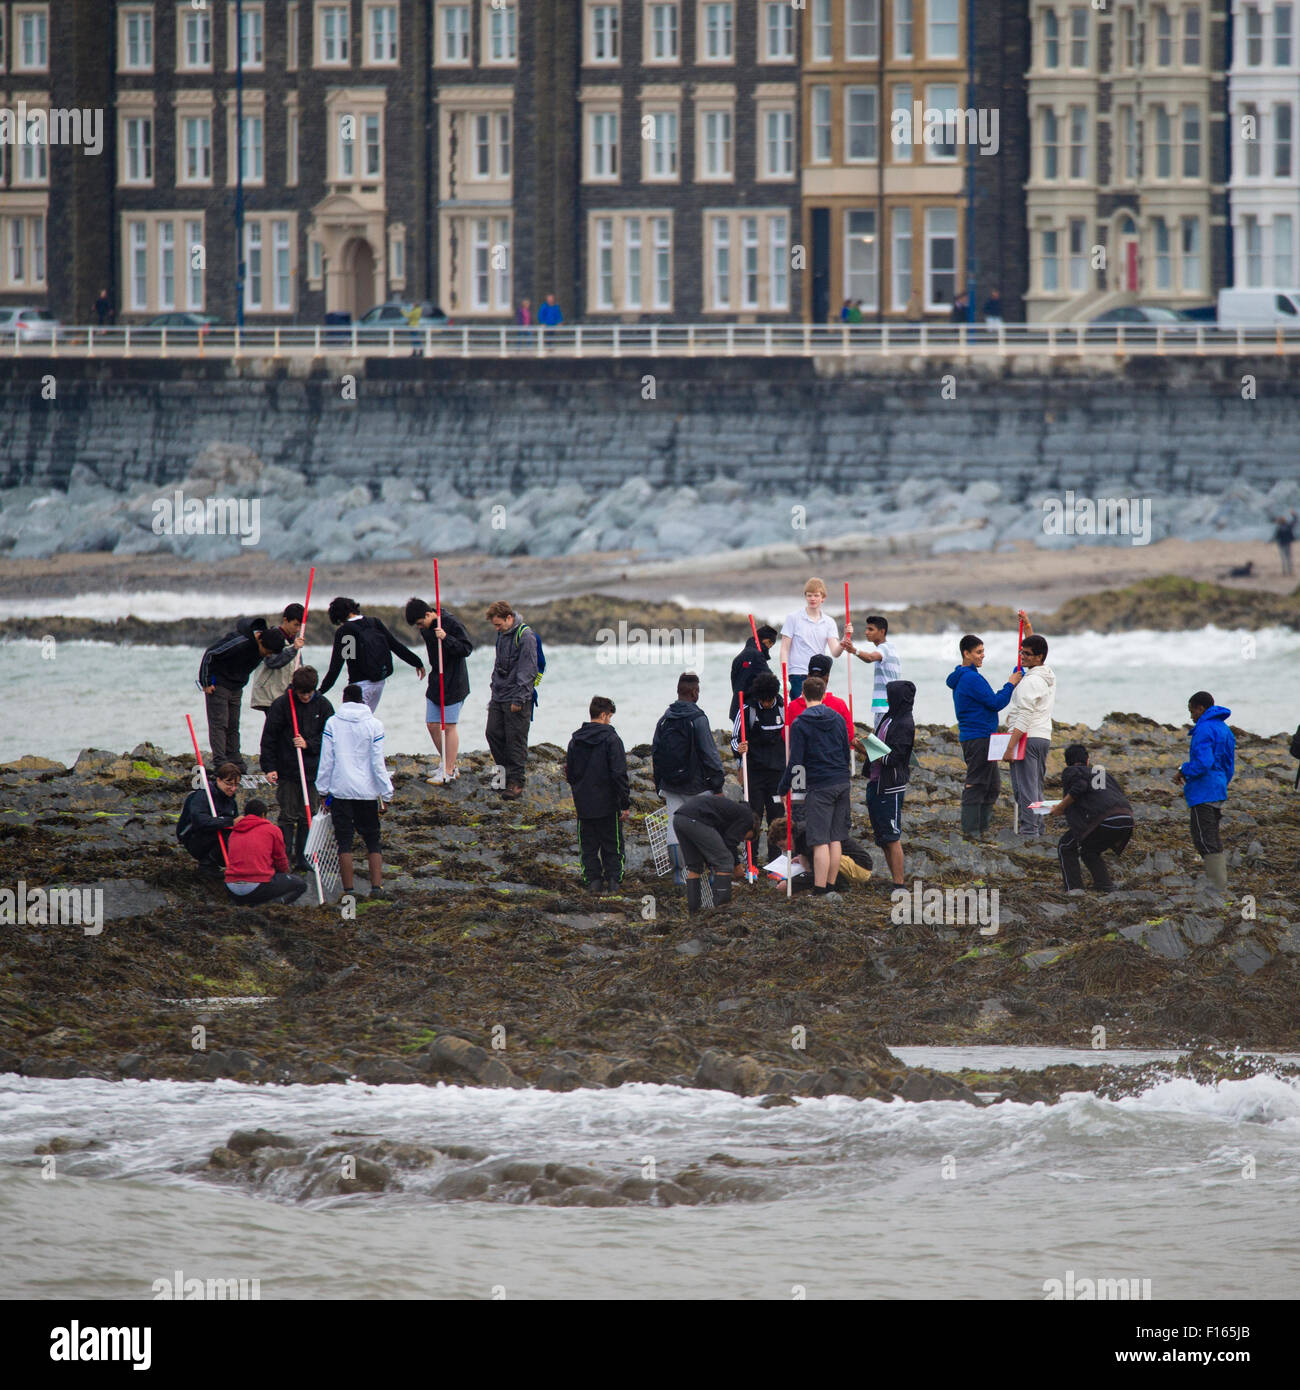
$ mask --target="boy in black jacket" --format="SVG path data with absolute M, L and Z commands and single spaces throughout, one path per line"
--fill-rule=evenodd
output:
M 240 717 L 244 687 L 255 668 L 267 657 L 282 652 L 287 642 L 281 628 L 269 629 L 261 618 L 240 619 L 235 630 L 204 650 L 197 683 L 205 695 L 211 753 L 214 767 L 226 762 L 234 763 L 242 775 L 245 763 L 240 751 Z
M 740 693 L 744 693 L 747 705 L 750 698 L 750 689 L 754 681 L 762 675 L 770 672 L 770 651 L 780 633 L 767 624 L 756 628 L 757 644 L 753 635 L 747 640 L 744 648 L 733 660 L 730 673 L 732 694 L 729 716 L 734 721 L 738 712 Z
M 572 735 L 566 754 L 565 777 L 571 788 L 578 820 L 584 884 L 594 892 L 615 891 L 623 876 L 623 824 L 630 816 L 630 791 L 624 745 L 611 726 L 616 704 L 605 697 L 594 696 L 589 705 L 590 720 Z
M 177 840 L 198 862 L 202 868 L 218 876 L 224 874 L 225 861 L 219 844 L 220 832 L 229 832 L 238 816 L 236 797 L 241 777 L 240 769 L 232 762 L 222 762 L 209 783 L 215 815 L 208 803 L 208 796 L 201 785 L 189 794 L 184 803 L 177 824 Z
M 260 767 L 276 790 L 279 823 L 292 869 L 306 870 L 305 851 L 309 831 L 296 752 L 301 748 L 313 815 L 319 810 L 320 796 L 315 786 L 325 722 L 335 713 L 331 702 L 317 692 L 318 674 L 312 666 L 304 666 L 294 673 L 289 690 L 275 699 L 268 710 L 260 745 Z M 289 700 L 295 700 L 298 732 L 296 737 Z
M 1105 893 L 1112 891 L 1112 881 L 1101 856 L 1107 849 L 1120 856 L 1131 839 L 1134 826 L 1132 808 L 1114 776 L 1103 768 L 1093 769 L 1088 762 L 1088 753 L 1085 745 L 1075 744 L 1065 750 L 1066 766 L 1062 775 L 1063 799 L 1047 814 L 1064 816 L 1069 828 L 1058 844 L 1058 855 L 1067 892 L 1083 892 L 1080 857 L 1089 869 L 1095 890 Z
M 731 746 L 738 759 L 748 753 L 749 804 L 754 813 L 756 829 L 761 830 L 765 814 L 769 823 L 783 813 L 777 790 L 786 763 L 784 712 L 780 698 L 780 686 L 776 676 L 765 671 L 755 677 L 745 694 L 744 725 L 742 729 L 739 707 L 734 718 Z
M 910 765 L 915 735 L 913 712 L 915 686 L 911 681 L 895 680 L 886 685 L 887 707 L 875 735 L 891 749 L 889 755 L 873 761 L 863 770 L 868 779 L 866 804 L 875 840 L 883 853 L 891 875 L 892 887 L 904 887 L 904 859 L 901 838 L 901 823 L 904 795 L 910 776 Z
M 426 692 L 426 725 L 440 757 L 441 765 L 427 780 L 434 785 L 454 780 L 460 775 L 456 766 L 459 747 L 458 723 L 463 702 L 470 692 L 467 659 L 473 651 L 473 644 L 464 625 L 446 609 L 441 611 L 442 628 L 437 627 L 438 613 L 423 600 L 413 597 L 405 605 L 406 622 L 421 632 L 429 659 L 430 676 Z M 441 638 L 442 675 L 439 671 L 439 644 Z M 442 746 L 441 733 L 445 725 L 446 747 Z M 440 707 L 439 699 L 445 700 L 445 707 Z
M 363 616 L 356 600 L 337 596 L 328 606 L 328 618 L 336 627 L 330 663 L 320 689 L 322 695 L 327 694 L 337 680 L 346 659 L 348 670 L 348 683 L 360 685 L 364 701 L 375 715 L 386 680 L 393 672 L 392 655 L 396 655 L 416 670 L 419 679 L 424 679 L 425 670 L 417 655 L 398 640 L 379 619 Z

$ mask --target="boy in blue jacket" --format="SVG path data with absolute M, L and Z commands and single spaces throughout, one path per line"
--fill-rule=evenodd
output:
M 1013 671 L 1007 682 L 995 693 L 980 671 L 985 653 L 983 639 L 968 633 L 960 639 L 961 664 L 948 676 L 946 683 L 953 693 L 959 739 L 966 764 L 966 773 L 961 802 L 961 833 L 968 838 L 981 838 L 989 828 L 993 809 L 1000 792 L 999 762 L 988 760 L 989 740 L 997 728 L 999 712 L 1009 704 L 1014 690 L 1022 678 L 1022 671 Z
M 1175 781 L 1183 786 L 1185 799 L 1189 809 L 1192 843 L 1202 858 L 1208 880 L 1219 892 L 1227 892 L 1225 856 L 1221 844 L 1219 825 L 1228 785 L 1235 773 L 1235 738 L 1226 721 L 1232 711 L 1215 704 L 1213 695 L 1200 690 L 1189 698 L 1188 709 L 1193 722 L 1188 757 L 1175 776 Z

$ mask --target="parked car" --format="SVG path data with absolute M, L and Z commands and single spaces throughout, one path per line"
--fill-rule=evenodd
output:
M 1221 329 L 1252 328 L 1300 328 L 1300 290 L 1273 288 L 1249 288 L 1245 289 L 1223 289 L 1219 291 L 1218 308 L 1218 324 Z
M 222 321 L 219 316 L 189 311 L 177 311 L 162 314 L 151 320 L 146 326 L 151 329 L 186 330 L 210 329 L 221 325 Z
M 1163 330 L 1175 332 L 1195 332 L 1195 324 L 1187 321 L 1171 310 L 1161 306 L 1123 305 L 1110 310 L 1092 319 L 1089 326 L 1094 327 L 1136 329 Z
M 1217 304 L 1210 304 L 1197 306 L 1177 311 L 1180 318 L 1195 325 L 1212 326 L 1217 322 Z
M 358 321 L 358 328 L 363 332 L 368 329 L 380 329 L 386 337 L 388 329 L 403 329 L 408 327 L 407 315 L 413 307 L 413 302 L 389 301 L 371 308 Z M 444 311 L 438 306 L 429 302 L 424 302 L 420 305 L 421 315 L 418 327 L 422 329 L 427 326 L 437 328 L 448 326 L 450 321 Z
M 52 342 L 63 339 L 66 335 L 62 325 L 48 309 L 24 307 L 0 307 L 0 339 L 16 339 L 20 343 Z

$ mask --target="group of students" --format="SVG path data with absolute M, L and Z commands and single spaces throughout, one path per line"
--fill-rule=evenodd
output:
M 341 596 L 330 602 L 327 613 L 335 629 L 329 665 L 323 682 L 314 666 L 297 664 L 303 644 L 304 606 L 289 604 L 275 629 L 258 619 L 245 619 L 203 653 L 198 682 L 206 697 L 213 775 L 207 787 L 198 786 L 185 801 L 177 828 L 179 842 L 206 868 L 223 874 L 230 896 L 246 904 L 295 900 L 306 889 L 308 821 L 326 801 L 330 807 L 344 891 L 354 889 L 352 845 L 359 834 L 367 852 L 371 896 L 383 893 L 381 820 L 394 791 L 384 760 L 384 730 L 376 712 L 396 655 L 425 679 L 425 662 L 353 599 Z M 487 716 L 487 739 L 504 779 L 498 791 L 508 801 L 523 795 L 529 729 L 544 659 L 540 638 L 500 599 L 485 612 L 498 634 Z M 470 689 L 467 662 L 474 646 L 462 621 L 414 597 L 405 606 L 405 619 L 424 639 L 428 662 L 425 717 L 440 763 L 428 782 L 443 785 L 458 778 L 458 722 Z M 258 765 L 277 796 L 278 824 L 269 823 L 265 801 L 251 799 L 240 817 L 234 797 L 248 766 L 240 751 L 240 719 L 244 690 L 252 677 L 251 706 L 264 714 Z M 347 679 L 338 711 L 325 696 L 347 667 Z
M 652 745 L 652 779 L 667 808 L 669 859 L 692 912 L 700 908 L 707 871 L 715 905 L 730 900 L 732 880 L 748 871 L 741 849 L 768 825 L 768 857 L 793 849 L 792 884 L 834 900 L 837 888 L 871 877 L 871 855 L 850 833 L 853 753 L 861 755 L 871 833 L 889 871 L 885 887 L 904 887 L 903 802 L 915 760 L 914 684 L 906 679 L 884 615 L 867 616 L 862 648 L 825 613 L 826 585 L 815 577 L 805 584 L 804 607 L 788 615 L 781 629 L 758 625 L 731 665 L 731 748 L 744 789 L 740 802 L 727 797 L 725 772 L 693 671 L 679 677 L 676 698 L 656 724 Z M 198 861 L 223 873 L 231 897 L 243 902 L 294 901 L 305 889 L 308 816 L 329 801 L 344 890 L 353 889 L 353 838 L 360 833 L 368 855 L 371 893 L 382 892 L 381 817 L 393 795 L 377 709 L 396 654 L 424 678 L 426 664 L 350 598 L 339 597 L 327 609 L 336 631 L 324 682 L 313 667 L 294 665 L 303 645 L 301 605 L 288 605 L 277 629 L 249 619 L 203 653 L 199 681 L 207 697 L 215 779 L 186 798 L 178 826 L 178 839 Z M 1099 891 L 1112 888 L 1102 853 L 1122 854 L 1133 834 L 1133 810 L 1113 774 L 1092 765 L 1083 744 L 1067 747 L 1060 801 L 1042 800 L 1057 684 L 1046 643 L 1022 610 L 1018 664 L 997 692 L 983 676 L 985 643 L 972 633 L 959 640 L 960 663 L 948 677 L 966 770 L 961 799 L 961 833 L 975 840 L 987 836 L 1001 788 L 1000 761 L 1008 760 L 1020 837 L 1036 840 L 1052 815 L 1067 822 L 1057 849 L 1066 891 L 1082 891 L 1081 861 Z M 631 793 L 624 745 L 612 726 L 615 702 L 598 695 L 568 745 L 564 771 L 575 801 L 583 882 L 594 891 L 613 890 L 623 879 Z M 536 688 L 545 664 L 540 639 L 504 600 L 485 612 L 497 635 L 486 732 L 505 800 L 522 796 Z M 1236 761 L 1228 711 L 1202 690 L 1188 700 L 1193 726 L 1188 759 L 1177 774 L 1189 808 L 1192 840 L 1214 888 L 1227 890 L 1219 822 Z M 431 674 L 426 692 L 426 724 L 441 760 L 429 782 L 442 785 L 459 777 L 457 726 L 469 688 L 467 660 L 474 647 L 461 620 L 412 597 L 404 617 L 424 639 Z M 234 799 L 245 767 L 239 755 L 239 710 L 244 686 L 256 670 L 251 703 L 265 714 L 259 765 L 277 794 L 279 825 L 268 822 L 266 803 L 254 798 L 240 817 Z M 860 736 L 848 704 L 827 689 L 835 659 L 859 659 L 873 668 L 870 735 Z M 348 678 L 338 712 L 325 696 L 347 664 Z M 999 758 L 989 753 L 1003 711 L 1008 739 Z M 771 667 L 778 640 L 785 687 Z

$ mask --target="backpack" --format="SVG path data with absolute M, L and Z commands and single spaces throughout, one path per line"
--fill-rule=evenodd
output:
M 656 786 L 681 786 L 690 780 L 696 757 L 695 716 L 679 714 L 666 715 L 661 720 L 657 729 L 652 759 L 653 778 Z
M 535 709 L 539 699 L 538 690 L 547 666 L 541 636 L 527 624 L 520 624 L 516 632 L 515 641 L 517 649 L 524 632 L 532 632 L 536 640 L 537 652 L 537 672 L 533 679 L 533 689 L 532 702 Z

